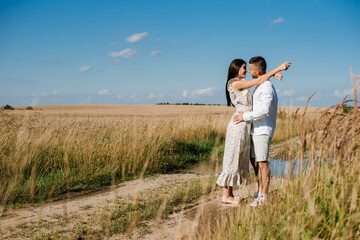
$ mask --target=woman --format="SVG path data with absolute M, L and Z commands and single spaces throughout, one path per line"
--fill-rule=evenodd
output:
M 239 204 L 239 199 L 234 197 L 232 189 L 234 185 L 239 185 L 249 180 L 250 136 L 251 123 L 243 122 L 236 124 L 231 119 L 228 125 L 226 134 L 224 155 L 223 160 L 223 169 L 217 180 L 217 184 L 223 187 L 222 204 Z M 277 75 L 281 70 L 286 70 L 289 64 L 288 61 L 280 65 L 280 66 L 256 79 L 248 81 L 244 81 L 247 70 L 246 69 L 246 62 L 241 59 L 234 59 L 229 66 L 226 88 L 227 105 L 236 107 L 235 115 L 237 111 L 247 112 L 252 110 L 252 97 L 248 88 L 259 85 L 263 83 L 273 76 L 279 79 L 283 79 L 281 75 Z

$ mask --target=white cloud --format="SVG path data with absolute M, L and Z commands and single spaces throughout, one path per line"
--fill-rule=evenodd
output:
M 163 95 L 161 94 L 157 95 L 152 93 L 147 97 L 150 99 L 159 99 L 163 98 Z
M 296 100 L 301 101 L 307 100 L 307 97 L 303 96 L 298 97 Z
M 118 52 L 114 51 L 109 53 L 108 56 L 112 58 L 119 58 L 117 57 L 126 58 L 130 58 L 136 56 L 137 53 L 136 50 L 130 49 L 132 48 L 128 48 Z
M 30 105 L 33 106 L 37 106 L 40 101 L 42 97 L 47 97 L 53 95 L 57 95 L 61 93 L 57 91 L 53 91 L 53 92 L 49 94 L 50 93 L 47 93 L 43 92 L 45 93 L 36 94 L 32 94 L 33 99 L 31 101 Z
M 193 97 L 195 98 L 201 96 L 213 96 L 216 89 L 215 87 L 210 87 L 212 88 L 208 88 L 195 90 L 190 93 L 189 90 L 186 90 L 182 92 L 183 97 Z
M 176 39 L 172 40 L 173 43 L 182 42 L 185 40 L 183 39 Z
M 141 33 L 136 33 L 126 38 L 126 41 L 132 43 L 138 42 L 139 41 L 147 37 L 149 34 L 148 32 L 145 32 Z
M 286 22 L 286 20 L 281 17 L 279 17 L 279 18 L 272 21 L 273 24 L 276 24 Z
M 273 20 L 268 21 L 270 22 L 270 24 L 269 28 L 270 28 L 278 24 L 286 22 L 286 20 L 281 17 L 278 18 Z
M 293 89 L 289 89 L 291 90 L 278 90 L 280 96 L 290 97 L 294 96 L 295 92 Z
M 109 89 L 104 89 L 106 90 L 101 90 L 99 91 L 99 95 L 102 95 L 100 96 L 105 95 L 110 95 L 111 94 Z
M 30 104 L 30 106 L 37 106 L 40 100 L 40 98 L 38 97 L 34 97 Z
M 318 100 L 322 100 L 326 98 L 322 93 L 317 93 L 310 99 L 310 103 L 311 102 L 315 100 L 317 101 Z M 296 98 L 297 101 L 307 101 L 308 99 L 311 95 L 310 94 L 307 96 L 301 96 Z
M 40 94 L 34 94 L 31 96 L 36 97 L 44 97 L 50 95 L 47 93 L 42 93 Z
M 340 90 L 335 90 L 334 95 L 338 97 L 345 97 L 346 95 L 353 96 L 354 94 L 354 90 L 353 88 L 351 89 L 346 89 L 342 91 Z
M 91 67 L 89 66 L 82 66 L 84 67 L 80 67 L 78 70 L 79 72 L 83 72 L 91 70 Z
M 164 52 L 162 51 L 154 51 L 156 50 L 150 52 L 151 57 L 152 56 L 155 56 L 160 55 Z
M 213 88 L 199 89 L 194 91 L 193 90 L 191 94 L 193 97 L 200 96 L 213 96 L 213 94 L 216 88 L 215 87 L 211 87 Z
M 135 94 L 133 96 L 132 94 L 129 98 L 130 101 L 134 102 L 138 102 L 142 99 Z

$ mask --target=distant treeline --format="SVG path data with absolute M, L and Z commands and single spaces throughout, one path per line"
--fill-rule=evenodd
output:
M 168 102 L 164 103 L 158 103 L 155 105 L 200 105 L 205 106 L 203 105 L 212 106 L 224 106 L 221 104 L 211 104 L 195 103 L 171 103 Z
M 0 108 L 0 109 L 7 110 L 15 110 L 15 108 L 10 105 L 8 105 L 8 104 L 4 106 Z M 34 109 L 30 106 L 28 106 L 27 105 L 26 110 L 32 110 Z

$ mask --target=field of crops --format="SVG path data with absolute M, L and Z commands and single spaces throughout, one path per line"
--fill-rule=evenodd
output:
M 147 177 L 155 174 L 172 173 L 191 167 L 195 163 L 211 157 L 221 161 L 227 124 L 235 109 L 223 106 L 144 106 L 140 105 L 104 106 L 54 106 L 34 107 L 33 111 L 21 108 L 11 111 L 0 111 L 0 193 L 2 206 L 15 206 L 19 204 L 40 202 L 69 193 L 109 186 L 128 180 Z M 352 110 L 344 112 L 343 104 L 329 109 L 280 108 L 278 112 L 277 128 L 271 146 L 281 145 L 284 159 L 303 159 L 307 161 L 307 174 L 288 179 L 276 192 L 271 193 L 269 202 L 265 208 L 251 210 L 246 203 L 225 214 L 201 222 L 191 236 L 195 238 L 205 238 L 210 235 L 219 239 L 305 239 L 322 238 L 333 239 L 338 238 L 351 239 L 360 235 L 360 179 L 359 175 L 360 117 L 359 111 Z M 166 198 L 166 203 L 162 197 L 144 201 L 141 206 L 120 204 L 121 214 L 117 213 L 103 223 L 103 229 L 96 232 L 104 237 L 124 231 L 129 232 L 128 226 L 138 227 L 137 223 L 153 217 L 168 216 L 178 204 L 186 204 L 197 200 L 203 195 L 208 195 L 220 191 L 212 177 L 203 189 L 197 182 L 182 190 L 180 196 L 174 192 Z M 153 207 L 163 209 L 164 212 L 148 213 Z M 216 212 L 219 210 L 208 208 L 207 212 Z M 144 211 L 151 215 L 143 215 Z

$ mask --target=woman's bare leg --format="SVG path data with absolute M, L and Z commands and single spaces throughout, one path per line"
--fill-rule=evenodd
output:
M 230 186 L 225 186 L 224 185 L 223 190 L 222 202 L 231 203 L 234 201 L 233 188 Z

